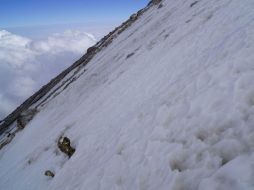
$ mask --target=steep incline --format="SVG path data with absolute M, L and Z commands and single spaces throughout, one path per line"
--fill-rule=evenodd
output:
M 165 0 L 153 6 L 151 5 L 128 27 L 118 28 L 112 35 L 116 34 L 105 47 L 96 53 L 86 65 L 72 70 L 38 101 L 31 106 L 39 111 L 25 129 L 17 133 L 14 139 L 0 150 L 0 189 L 17 189 L 21 190 L 34 189 L 42 190 L 99 189 L 184 190 L 254 190 L 254 125 L 254 54 L 254 2 L 250 0 L 197 0 Z M 71 159 L 58 150 L 57 143 L 60 136 L 67 136 L 76 150 Z M 44 176 L 45 170 L 51 170 L 55 174 L 54 178 Z M 72 81 L 63 85 L 63 81 Z

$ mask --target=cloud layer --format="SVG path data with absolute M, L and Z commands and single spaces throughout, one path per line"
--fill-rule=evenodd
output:
M 96 41 L 93 35 L 84 32 L 68 30 L 63 33 L 60 33 L 51 35 L 45 39 L 35 41 L 28 38 L 13 34 L 5 30 L 0 30 L 0 120 L 8 114 L 40 87 L 65 68 L 70 65 L 83 54 L 84 54 L 87 48 L 93 45 Z

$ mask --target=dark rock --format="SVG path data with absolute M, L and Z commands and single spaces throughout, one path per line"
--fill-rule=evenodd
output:
M 163 6 L 162 2 L 158 7 L 158 9 L 162 8 Z
M 95 52 L 97 49 L 97 47 L 93 46 L 87 49 L 87 54 L 95 53 Z
M 29 109 L 25 111 L 24 111 L 18 116 L 17 121 L 17 126 L 19 129 L 23 129 L 33 118 L 37 112 L 37 110 L 35 109 Z
M 58 147 L 61 151 L 69 156 L 69 158 L 74 154 L 75 150 L 75 148 L 71 147 L 71 143 L 69 138 L 67 137 L 60 137 L 58 141 Z
M 139 10 L 137 13 L 137 15 L 138 17 L 143 14 L 143 10 Z
M 1 141 L 0 144 L 0 150 L 6 145 L 10 143 L 15 136 L 15 134 L 13 133 L 8 133 L 6 137 L 7 138 L 3 138 L 5 139 Z
M 137 14 L 132 14 L 130 17 L 130 19 L 131 21 L 135 21 L 137 18 Z
M 198 1 L 196 1 L 192 3 L 191 2 L 190 7 L 192 7 L 198 3 Z
M 44 175 L 47 176 L 52 177 L 52 179 L 55 175 L 52 171 L 48 170 L 46 171 L 45 171 Z
M 126 60 L 127 59 L 134 55 L 136 53 L 133 52 L 129 54 L 126 56 Z
M 7 138 L 11 139 L 15 137 L 15 132 L 13 133 L 9 133 L 7 134 Z

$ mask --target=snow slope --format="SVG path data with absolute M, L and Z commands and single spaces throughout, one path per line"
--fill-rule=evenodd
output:
M 254 70 L 254 0 L 198 0 L 163 0 L 162 7 L 158 5 L 152 6 L 136 21 L 116 38 L 111 44 L 96 55 L 85 67 L 86 71 L 75 73 L 80 77 L 54 98 L 49 99 L 39 107 L 40 111 L 24 130 L 16 134 L 14 139 L 0 151 L 0 189 L 9 190 L 45 190 L 49 189 L 74 190 L 103 190 L 116 189 L 167 190 L 254 190 Z M 77 150 L 70 159 L 57 149 L 57 140 L 62 135 L 68 136 Z M 49 169 L 55 173 L 55 178 L 44 177 L 44 172 Z

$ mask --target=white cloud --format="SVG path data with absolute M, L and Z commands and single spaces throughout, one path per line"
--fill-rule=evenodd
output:
M 46 40 L 38 41 L 34 43 L 31 43 L 31 48 L 38 51 L 46 53 L 50 52 L 56 54 L 60 52 L 67 51 L 75 53 L 82 53 L 84 52 L 84 48 L 87 48 L 87 44 L 93 44 L 96 40 L 93 36 L 93 35 L 86 33 L 78 31 L 73 31 L 70 30 L 66 31 L 62 34 L 57 33 L 53 35 L 48 37 Z
M 36 81 L 34 80 L 29 76 L 19 76 L 15 78 L 13 79 L 15 80 L 11 81 L 11 82 L 7 89 L 9 93 L 13 94 L 19 97 L 20 98 L 26 97 L 30 96 L 33 92 L 36 85 Z
M 93 45 L 96 41 L 93 35 L 83 32 L 69 30 L 63 33 L 54 34 L 49 36 L 45 39 L 35 41 L 28 38 L 13 34 L 5 30 L 0 30 L 0 119 L 4 117 L 27 98 L 41 86 L 47 82 L 65 68 L 70 65 L 83 54 L 84 54 L 87 48 Z

